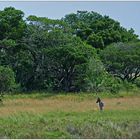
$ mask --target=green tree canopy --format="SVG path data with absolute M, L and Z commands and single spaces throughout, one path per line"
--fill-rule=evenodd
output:
M 52 83 L 53 85 L 54 90 L 64 91 L 68 92 L 69 91 L 75 91 L 83 90 L 80 88 L 84 85 L 85 69 L 88 62 L 88 58 L 89 58 L 93 55 L 95 55 L 96 58 L 95 50 L 92 50 L 92 48 L 83 44 L 84 45 L 80 44 L 74 47 L 70 46 L 62 46 L 55 48 L 51 48 L 47 49 L 44 51 L 46 60 L 44 66 L 46 66 L 48 76 L 48 79 L 46 79 L 46 82 Z M 52 80 L 51 82 L 49 81 Z
M 66 15 L 65 17 L 59 20 L 57 19 L 50 19 L 46 17 L 39 17 L 32 15 L 25 20 L 23 12 L 12 7 L 8 7 L 1 11 L 0 12 L 0 68 L 2 77 L 15 74 L 15 81 L 20 84 L 23 90 L 29 91 L 30 90 L 38 90 L 67 91 L 65 92 L 74 91 L 100 91 L 103 89 L 112 89 L 117 87 L 118 78 L 114 78 L 114 76 L 120 77 L 122 80 L 133 81 L 140 76 L 139 64 L 140 64 L 139 51 L 140 45 L 139 40 L 133 29 L 128 30 L 122 27 L 119 22 L 112 19 L 107 16 L 103 16 L 95 12 L 79 11 L 75 14 L 74 13 Z M 5 91 L 7 89 L 2 85 L 1 91 Z M 9 70 L 14 71 L 14 74 Z M 100 53 L 102 48 L 104 50 Z M 5 72 L 3 75 L 2 71 Z M 101 57 L 99 57 L 99 52 Z M 12 79 L 12 77 L 8 76 Z M 117 43 L 122 42 L 124 43 Z
M 119 22 L 112 19 L 107 16 L 103 16 L 95 12 L 81 11 L 77 11 L 77 13 L 75 14 L 73 13 L 65 16 L 65 18 L 63 18 L 64 21 L 69 24 L 69 26 L 73 29 L 73 33 L 80 37 L 83 41 L 85 41 L 89 44 L 96 48 L 103 48 L 108 45 L 114 42 L 125 42 L 134 41 L 138 40 L 138 36 L 135 34 L 133 29 L 128 30 L 122 27 Z
M 112 44 L 102 51 L 100 55 L 103 62 L 105 64 L 106 70 L 115 76 L 116 76 L 122 79 L 122 80 L 133 81 L 138 77 L 140 76 L 140 42 L 136 43 L 126 43 L 128 44 L 120 43 Z
M 18 10 L 12 7 L 8 7 L 1 11 L 0 12 L 0 65 L 9 66 L 13 68 L 15 66 L 16 62 L 15 57 L 16 59 L 16 54 L 17 54 L 21 47 L 21 40 L 24 35 L 26 27 L 26 22 L 23 20 L 24 14 L 21 10 Z
M 21 50 L 17 56 L 16 71 L 17 79 L 21 84 L 21 85 L 27 89 L 47 89 L 51 88 L 54 90 L 58 90 L 69 91 L 73 89 L 71 88 L 78 90 L 81 88 L 78 86 L 78 82 L 80 82 L 81 77 L 79 76 L 84 70 L 83 66 L 93 54 L 95 56 L 97 55 L 94 49 L 86 44 L 79 38 L 74 36 L 69 32 L 65 33 L 65 31 L 58 28 L 52 28 L 51 25 L 55 26 L 54 23 L 49 20 L 49 24 L 47 18 L 39 18 L 34 16 L 30 16 L 31 23 L 27 27 L 25 36 L 22 40 L 22 45 L 23 45 Z M 60 21 L 57 22 L 59 23 L 55 22 L 56 25 L 60 23 Z M 75 88 L 76 83 L 77 85 L 77 89 Z M 48 30 L 48 24 L 50 28 Z
M 20 39 L 23 35 L 24 31 L 26 25 L 24 20 L 23 19 L 24 13 L 20 10 L 16 10 L 16 9 L 12 7 L 7 7 L 9 8 L 6 8 L 2 11 L 0 11 L 0 40 L 5 39 L 11 39 L 16 40 Z

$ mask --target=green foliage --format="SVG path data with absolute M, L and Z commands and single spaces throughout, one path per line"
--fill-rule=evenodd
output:
M 9 8 L 6 8 L 2 11 L 0 11 L 0 33 L 1 37 L 0 35 L 0 40 L 5 39 L 5 38 L 8 39 L 18 40 L 19 39 L 23 36 L 24 30 L 26 25 L 23 19 L 24 14 L 23 12 L 12 7 L 7 7 Z
M 69 91 L 77 90 L 79 91 L 80 86 L 82 87 L 79 82 L 82 80 L 81 77 L 82 75 L 83 77 L 85 72 L 84 68 L 88 60 L 88 57 L 96 52 L 89 47 L 85 45 L 81 46 L 82 44 L 78 46 L 78 43 L 77 46 L 74 47 L 70 46 L 66 46 L 58 47 L 43 49 L 43 53 L 42 53 L 44 57 L 42 58 L 44 59 L 42 63 L 43 68 L 40 74 L 39 80 L 40 84 L 42 83 L 44 87 L 54 89 L 52 90 L 59 91 L 64 91 L 68 92 Z M 45 70 L 45 71 L 43 70 L 44 68 Z
M 129 82 L 127 81 L 123 81 L 122 84 L 121 90 L 128 92 L 138 92 L 139 91 L 139 87 L 134 81 L 134 83 Z M 137 80 L 136 78 L 135 82 L 136 80 Z
M 123 83 L 120 81 L 121 80 L 107 73 L 106 80 L 104 86 L 106 91 L 108 91 L 114 94 L 118 93 L 122 88 L 123 90 Z
M 89 60 L 88 64 L 86 74 L 87 72 L 87 80 L 86 78 L 87 82 L 87 89 L 88 87 L 87 91 L 91 91 L 98 92 L 101 90 L 104 90 L 102 89 L 105 82 L 106 77 L 106 73 L 105 72 L 104 67 L 100 60 L 96 59 L 93 57 Z
M 139 42 L 137 43 L 131 43 L 127 44 L 121 43 L 113 44 L 109 46 L 100 53 L 101 58 L 104 64 L 105 64 L 106 70 L 115 76 L 118 77 L 124 81 L 125 80 L 127 80 L 129 82 L 133 82 L 136 78 L 140 76 L 140 44 Z
M 97 35 L 93 33 L 94 34 L 89 35 L 87 39 L 87 43 L 95 47 L 96 48 L 103 48 L 104 46 L 104 42 L 102 37 Z
M 6 8 L 2 11 L 0 11 L 0 45 L 0 65 L 10 67 L 14 70 L 14 71 L 16 75 L 16 69 L 15 69 L 17 62 L 16 58 L 19 51 L 21 47 L 21 39 L 24 35 L 24 32 L 26 28 L 26 24 L 24 20 L 23 21 L 24 13 L 20 10 L 16 10 L 16 9 L 12 7 L 7 7 L 9 8 Z
M 56 29 L 51 28 L 51 25 L 55 26 L 55 25 L 59 24 L 57 23 L 47 19 L 43 18 L 42 22 L 42 18 L 32 17 L 28 18 L 28 21 L 30 18 L 31 22 L 26 29 L 25 36 L 23 37 L 21 46 L 15 58 L 16 60 L 16 65 L 14 65 L 14 69 L 16 74 L 16 78 L 18 82 L 20 82 L 23 89 L 26 90 L 42 90 L 47 88 L 44 86 L 46 79 L 45 75 L 43 74 L 47 72 L 47 69 L 45 69 L 46 66 L 44 65 L 46 60 L 44 59 L 45 57 L 44 50 L 51 47 L 57 47 L 71 45 L 75 46 L 79 42 L 81 40 L 75 37 L 74 39 L 73 36 L 69 34 L 64 34 L 63 31 Z M 42 24 L 44 25 L 45 23 L 44 29 L 42 29 Z M 41 24 L 36 24 L 36 22 L 39 22 Z M 46 80 L 49 82 L 49 79 Z M 51 86 L 51 83 L 48 84 Z
M 79 11 L 75 14 L 73 13 L 66 16 L 60 20 L 51 19 L 44 17 L 39 17 L 32 15 L 28 17 L 25 22 L 23 12 L 12 7 L 8 7 L 1 11 L 0 12 L 0 61 L 0 65 L 12 68 L 15 74 L 16 82 L 21 85 L 22 90 L 29 91 L 37 90 L 40 91 L 44 90 L 51 91 L 77 92 L 82 91 L 110 91 L 117 92 L 121 88 L 119 80 L 113 77 L 116 75 L 124 80 L 130 81 L 134 82 L 137 77 L 139 77 L 139 51 L 139 47 L 138 36 L 134 34 L 134 29 L 127 30 L 119 25 L 121 24 L 107 16 L 103 16 L 95 12 Z M 120 46 L 118 47 L 109 47 L 105 48 L 109 43 L 120 42 L 127 42 L 132 41 L 135 43 L 127 44 L 117 44 L 113 46 Z M 101 54 L 102 63 L 98 55 L 100 48 L 105 50 Z M 113 76 L 108 74 L 108 72 L 114 75 Z M 125 77 L 124 74 L 128 73 Z
M 140 86 L 140 78 L 137 78 L 134 82 L 139 88 Z
M 14 62 L 14 52 L 15 54 L 17 50 L 15 51 L 17 43 L 13 40 L 11 39 L 2 39 L 4 40 L 0 40 L 0 65 L 3 65 L 12 66 Z
M 137 35 L 134 34 L 134 30 L 133 29 L 127 30 L 121 26 L 120 27 L 120 23 L 112 19 L 107 16 L 103 16 L 95 12 L 81 11 L 77 11 L 77 12 L 75 15 L 74 13 L 67 15 L 62 19 L 73 29 L 73 33 L 80 37 L 83 41 L 85 41 L 89 44 L 96 48 L 103 48 L 108 45 L 114 42 L 126 42 L 139 40 Z
M 30 63 L 31 68 L 30 70 L 28 66 L 27 72 L 22 79 L 23 86 L 28 89 L 46 90 L 65 91 L 77 91 L 82 90 L 81 88 L 83 87 L 85 74 L 86 64 L 91 56 L 97 56 L 95 49 L 87 45 L 80 40 L 80 38 L 72 36 L 73 35 L 67 32 L 66 34 L 63 30 L 61 30 L 52 28 L 48 28 L 48 24 L 50 26 L 53 22 L 53 27 L 59 23 L 60 22 L 57 23 L 53 21 L 43 18 L 39 18 L 32 16 L 30 16 L 31 23 L 30 24 L 27 29 L 25 38 L 23 39 L 24 45 L 24 49 L 29 52 L 30 52 L 31 56 Z M 19 80 L 21 79 L 21 75 L 22 71 L 21 72 L 22 69 L 24 74 L 25 72 L 24 68 L 23 68 L 19 71 L 18 67 L 17 69 L 20 74 Z M 26 81 L 24 81 L 23 78 L 26 77 Z M 44 29 L 42 31 L 42 25 Z M 39 22 L 40 24 L 37 23 Z M 27 54 L 26 57 L 28 56 Z
M 92 91 L 93 92 L 102 92 L 104 91 L 114 93 L 118 93 L 118 91 L 119 91 L 121 87 L 121 83 L 120 83 L 119 79 L 117 79 L 108 73 L 105 69 L 103 64 L 99 59 L 91 58 L 89 61 L 87 68 L 86 75 L 87 76 L 86 79 L 86 84 L 87 82 L 86 88 L 87 88 L 86 90 L 90 92 Z
M 15 74 L 14 73 L 10 68 L 6 67 L 0 66 L 0 92 L 3 93 L 1 92 L 6 92 L 13 91 L 14 90 L 16 86 L 15 79 Z

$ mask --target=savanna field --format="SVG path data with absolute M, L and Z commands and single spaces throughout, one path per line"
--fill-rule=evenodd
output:
M 85 138 L 94 139 L 117 139 L 127 139 L 140 138 L 140 37 L 133 28 L 128 29 L 122 26 L 123 24 L 105 13 L 101 14 L 94 11 L 85 11 L 77 9 L 77 13 L 66 13 L 58 19 L 52 18 L 48 18 L 47 12 L 40 7 L 36 8 L 45 12 L 43 17 L 39 17 L 32 12 L 31 8 L 25 8 L 29 10 L 28 18 L 25 12 L 17 7 L 13 7 L 9 6 L 0 10 L 0 139 L 49 139 L 53 138 L 60 139 L 87 139 Z M 105 105 L 104 110 L 100 111 L 97 103 L 101 99 Z M 49 9 L 56 10 L 59 14 L 58 6 Z M 133 14 L 129 6 L 130 15 Z M 101 108 L 101 106 L 102 102 L 99 102 Z M 117 11 L 117 16 L 120 14 Z
M 40 94 L 36 93 L 28 94 L 12 95 L 8 95 L 4 97 L 3 103 L 0 107 L 0 138 L 140 138 L 140 94 L 134 93 L 121 93 L 113 95 L 114 94 L 102 94 L 98 95 L 90 93 L 90 94 L 83 93 L 73 94 L 54 94 L 44 93 Z M 96 103 L 97 96 L 100 96 L 103 101 L 105 105 L 104 111 L 100 112 Z

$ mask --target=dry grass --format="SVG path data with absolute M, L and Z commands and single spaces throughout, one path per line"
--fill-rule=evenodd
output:
M 94 111 L 98 110 L 98 105 L 94 102 L 96 102 L 96 99 L 86 99 L 86 98 L 81 100 L 79 97 L 73 95 L 71 96 L 62 96 L 45 98 L 41 100 L 39 99 L 33 99 L 29 98 L 25 99 L 6 99 L 4 102 L 4 106 L 3 104 L 0 108 L 0 117 L 3 116 L 11 115 L 16 113 L 23 112 L 42 113 L 44 113 L 54 111 L 73 112 L 79 112 Z M 122 98 L 107 98 L 103 99 L 103 101 L 105 104 L 105 110 L 131 110 L 136 109 L 134 110 L 139 110 L 140 106 L 140 97 L 126 97 Z

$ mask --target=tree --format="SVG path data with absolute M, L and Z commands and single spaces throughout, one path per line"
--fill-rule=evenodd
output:
M 119 43 L 113 44 L 109 46 L 100 53 L 101 58 L 105 66 L 107 71 L 117 77 L 121 78 L 123 81 L 126 80 L 130 82 L 132 82 L 138 77 L 140 77 L 140 42 L 136 42 L 138 43 L 129 43 L 125 44 L 123 43 Z
M 20 10 L 18 10 L 12 7 L 8 7 L 1 11 L 0 12 L 0 65 L 5 66 L 11 67 L 14 71 L 16 74 L 16 69 L 15 69 L 17 62 L 16 58 L 21 49 L 21 40 L 24 35 L 26 27 L 26 24 L 24 20 L 23 21 L 24 13 Z
M 88 61 L 88 57 L 90 57 L 95 53 L 93 49 L 91 48 L 85 45 L 86 46 L 76 46 L 74 47 L 70 46 L 66 46 L 54 48 L 47 49 L 44 51 L 46 55 L 45 54 L 46 60 L 47 60 L 45 65 L 47 66 L 47 70 L 48 76 L 49 77 L 53 80 L 52 83 L 54 83 L 54 90 L 60 90 L 68 92 L 73 90 L 74 91 L 79 91 L 82 85 L 79 85 L 80 82 L 81 84 L 81 80 L 84 82 L 85 67 Z M 83 68 L 84 66 L 84 70 Z
M 91 11 L 92 12 L 82 11 L 77 11 L 77 12 L 75 15 L 74 13 L 64 16 L 66 17 L 61 20 L 64 20 L 72 29 L 73 35 L 74 33 L 77 37 L 78 36 L 84 41 L 96 48 L 100 48 L 102 49 L 106 47 L 108 45 L 114 42 L 124 42 L 135 41 L 139 40 L 137 35 L 135 34 L 133 29 L 128 30 L 122 27 L 119 22 L 112 19 L 107 16 L 103 16 L 95 12 Z
M 31 17 L 27 20 L 31 20 L 31 22 L 28 26 L 26 31 L 26 35 L 23 40 L 24 48 L 25 52 L 30 52 L 31 56 L 30 63 L 31 69 L 27 68 L 27 73 L 23 77 L 22 81 L 27 89 L 36 89 L 40 90 L 42 89 L 46 90 L 51 89 L 57 91 L 66 91 L 77 90 L 81 89 L 80 84 L 83 79 L 80 75 L 84 74 L 85 67 L 84 65 L 92 55 L 96 55 L 95 50 L 91 47 L 82 42 L 80 38 L 76 37 L 73 36 L 70 32 L 66 32 L 62 29 L 61 31 L 58 27 L 60 26 L 54 26 L 60 24 L 60 21 L 56 22 L 52 21 L 46 18 L 40 18 L 33 16 L 29 16 Z M 20 69 L 20 70 L 17 68 L 18 73 L 20 74 L 25 73 L 24 68 Z M 24 77 L 26 77 L 27 81 L 23 79 L 25 79 Z M 19 80 L 21 79 L 19 76 Z M 28 55 L 27 53 L 26 58 Z
M 23 12 L 12 7 L 8 7 L 6 8 L 2 11 L 0 11 L 0 35 L 1 33 L 0 40 L 7 38 L 5 39 L 11 39 L 16 40 L 20 39 L 23 35 L 24 31 L 26 25 L 24 20 L 23 19 L 24 14 Z

